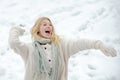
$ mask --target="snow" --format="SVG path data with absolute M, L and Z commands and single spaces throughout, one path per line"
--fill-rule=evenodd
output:
M 80 38 L 97 39 L 101 40 L 107 44 L 115 48 L 117 52 L 117 56 L 115 57 L 108 57 L 104 55 L 101 51 L 97 50 L 89 50 L 81 51 L 72 56 L 69 60 L 69 70 L 68 79 L 71 80 L 120 80 L 119 73 L 120 75 L 120 67 L 119 69 L 120 61 L 120 22 L 119 24 L 120 16 L 120 7 L 119 9 L 120 1 L 118 0 L 51 0 L 53 1 L 47 0 L 1 0 L 0 5 L 0 45 L 0 80 L 23 80 L 24 78 L 24 74 L 25 70 L 23 61 L 20 56 L 14 53 L 10 48 L 8 43 L 8 39 L 9 31 L 13 24 L 23 24 L 25 27 L 26 32 L 22 38 L 22 40 L 26 42 L 31 41 L 30 32 L 30 30 L 37 18 L 44 16 L 49 17 L 52 21 L 56 30 L 56 33 L 62 36 L 69 38 Z

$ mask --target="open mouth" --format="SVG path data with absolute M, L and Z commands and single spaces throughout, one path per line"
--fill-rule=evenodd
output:
M 45 33 L 50 34 L 50 31 L 45 31 Z

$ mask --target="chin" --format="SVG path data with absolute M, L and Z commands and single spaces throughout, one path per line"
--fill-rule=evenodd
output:
M 49 37 L 43 37 L 49 39 L 51 38 Z

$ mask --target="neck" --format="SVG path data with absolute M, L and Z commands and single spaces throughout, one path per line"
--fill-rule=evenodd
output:
M 40 38 L 42 39 L 37 39 L 33 40 L 36 41 L 40 43 L 40 44 L 44 44 L 51 43 L 51 40 L 46 38 Z

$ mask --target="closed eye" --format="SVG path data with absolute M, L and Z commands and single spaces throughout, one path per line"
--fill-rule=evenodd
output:
M 48 24 L 43 24 L 43 26 L 46 26 Z

